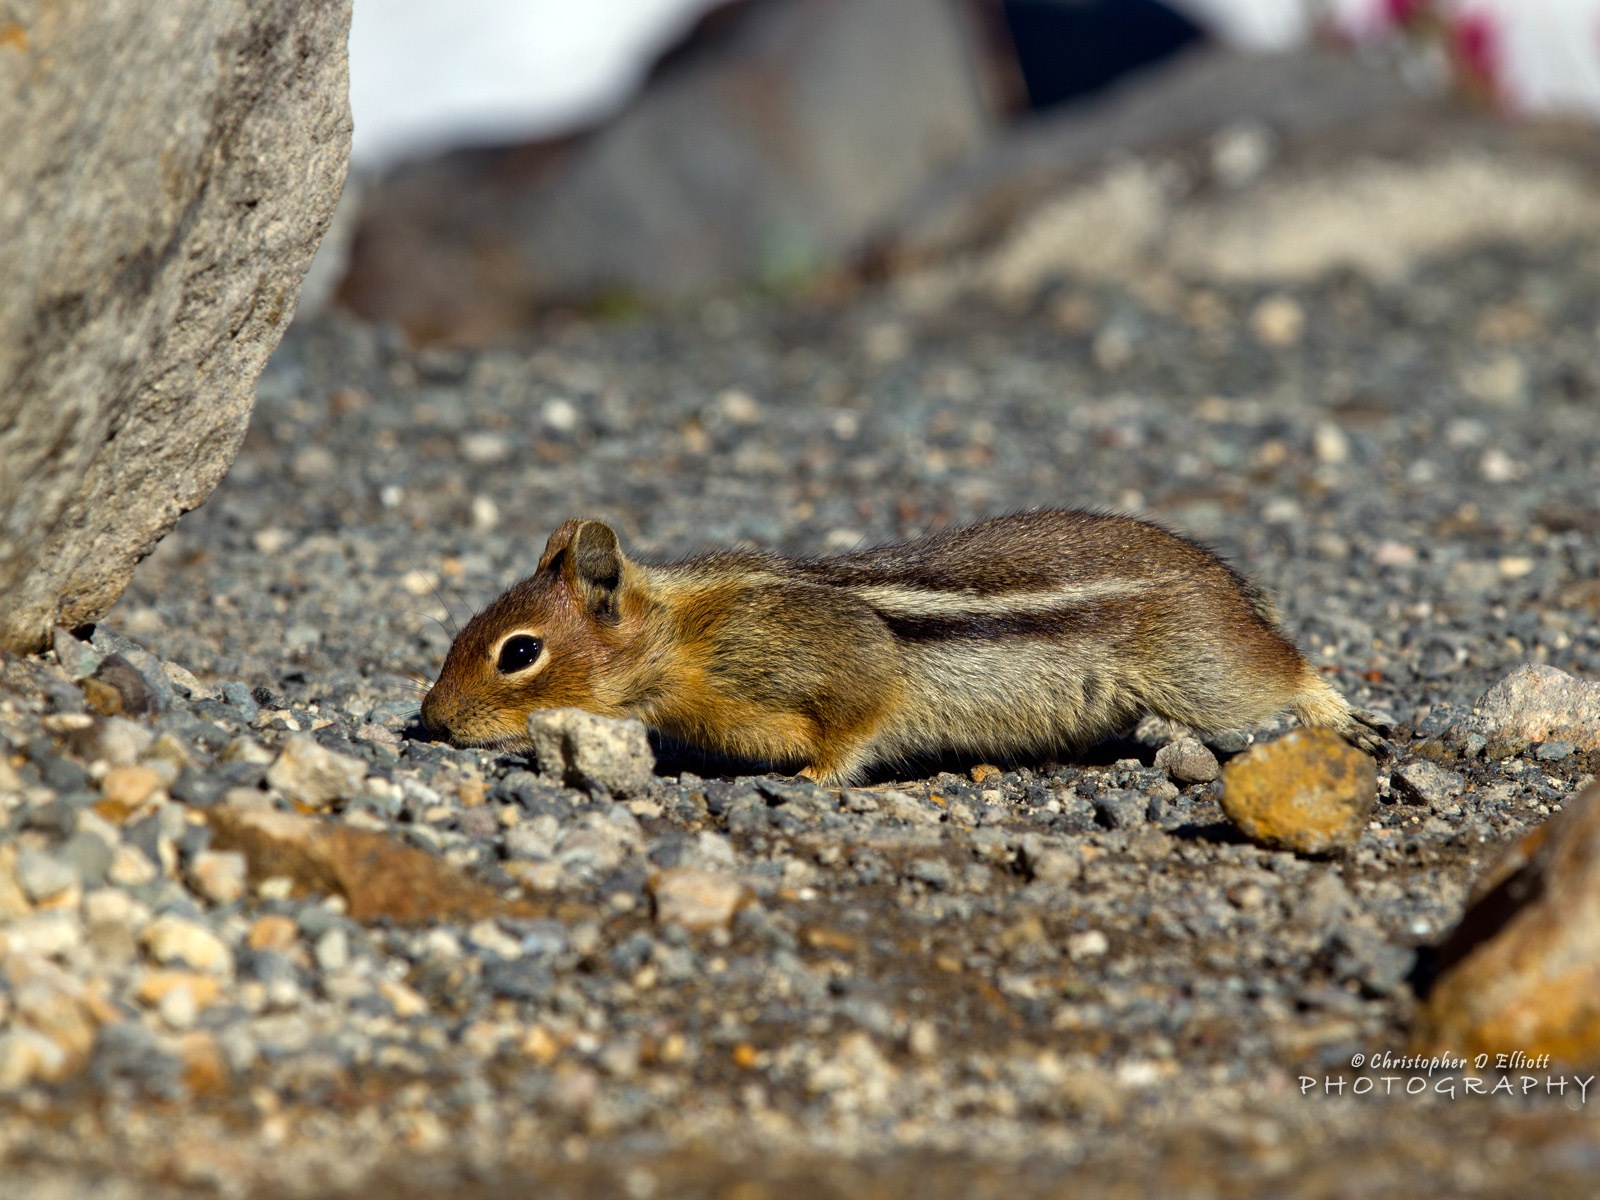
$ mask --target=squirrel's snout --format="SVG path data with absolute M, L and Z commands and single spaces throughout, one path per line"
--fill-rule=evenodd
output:
M 436 683 L 424 696 L 420 710 L 420 719 L 423 726 L 429 733 L 447 736 L 450 732 L 450 720 L 454 715 L 460 704 L 451 702 L 455 697 L 444 695 Z

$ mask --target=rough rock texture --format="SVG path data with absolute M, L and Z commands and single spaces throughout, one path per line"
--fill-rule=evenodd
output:
M 354 797 L 367 773 L 367 765 L 358 759 L 326 749 L 309 735 L 299 735 L 289 739 L 267 773 L 267 782 L 291 799 L 314 808 L 325 808 L 336 800 Z
M 1193 738 L 1180 738 L 1157 750 L 1154 766 L 1178 784 L 1204 783 L 1217 779 L 1220 769 L 1216 757 L 1204 744 Z
M 580 787 L 588 791 L 603 790 L 617 796 L 630 796 L 647 788 L 654 777 L 655 758 L 644 725 L 636 720 L 614 720 L 571 708 L 538 711 L 529 717 L 528 728 L 542 772 L 569 786 Z
M 677 925 L 692 933 L 728 926 L 738 908 L 750 900 L 750 894 L 736 877 L 725 873 L 693 867 L 677 867 L 657 874 L 650 879 L 649 888 L 654 901 L 656 920 L 661 926 Z
M 1412 122 L 1422 104 L 1399 78 L 1345 56 L 1319 53 L 1247 56 L 1204 50 L 1187 54 L 1166 70 L 1130 80 L 1090 104 L 1064 106 L 993 142 L 971 160 L 934 181 L 905 212 L 887 236 L 883 251 L 892 261 L 908 265 L 937 259 L 984 243 L 1104 159 L 1223 130 L 1254 131 L 1258 142 L 1229 173 L 1228 184 L 1244 184 L 1272 159 L 1271 136 L 1295 139 L 1353 127 L 1368 129 L 1381 117 Z
M 227 470 L 245 430 L 257 376 L 290 319 L 300 281 L 332 213 L 345 176 L 350 123 L 345 75 L 349 0 L 190 0 L 59 6 L 26 0 L 9 6 L 0 45 L 0 141 L 7 147 L 0 188 L 0 479 L 0 646 L 32 651 L 48 644 L 54 624 L 72 628 L 99 619 L 119 596 L 137 563 L 184 512 L 201 504 Z
M 1420 1044 L 1468 1056 L 1520 1050 L 1531 1056 L 1547 1054 L 1566 1064 L 1600 1064 L 1600 786 L 1590 786 L 1546 825 L 1533 830 L 1483 878 L 1465 915 L 1441 952 L 1443 968 L 1417 1021 Z
M 1155 268 L 1196 283 L 1300 284 L 1342 270 L 1396 283 L 1435 256 L 1504 240 L 1547 245 L 1596 232 L 1596 163 L 1592 141 L 1574 132 L 1559 157 L 1531 152 L 1531 143 L 1513 146 L 1492 126 L 1465 121 L 1447 107 L 1397 95 L 1398 80 L 1344 57 L 1307 54 L 1240 64 L 1204 53 L 1193 55 L 1148 87 L 1131 87 L 1092 107 L 1069 107 L 1014 138 L 1001 140 L 930 187 L 899 228 L 884 237 L 880 256 L 889 267 L 904 270 L 908 297 L 925 304 L 976 291 L 1018 304 L 1060 278 L 1113 279 Z M 1215 129 L 1207 151 L 1166 172 L 1126 155 L 1131 147 L 1157 145 L 1200 125 Z M 1304 315 L 1280 303 L 1263 311 L 1256 332 L 1265 345 L 1297 339 Z
M 375 189 L 368 202 L 342 297 L 362 314 L 399 320 L 414 336 L 472 337 L 521 325 L 530 305 L 610 294 L 681 294 L 735 281 L 781 282 L 836 263 L 863 244 L 932 174 L 976 149 L 989 125 L 975 58 L 956 6 L 913 0 L 795 0 L 751 5 L 727 23 L 733 27 L 664 69 L 627 112 L 562 157 L 557 147 L 451 157 L 411 169 Z M 529 171 L 555 158 L 554 169 Z
M 1229 762 L 1223 770 L 1222 810 L 1248 837 L 1262 845 L 1305 853 L 1323 853 L 1354 842 L 1364 829 L 1377 798 L 1374 761 L 1328 730 L 1294 730 L 1276 741 L 1252 748 Z
M 1465 779 L 1460 773 L 1446 770 L 1427 760 L 1417 760 L 1395 769 L 1391 777 L 1391 793 L 1396 799 L 1406 803 L 1426 806 L 1437 811 L 1443 808 L 1462 793 L 1465 787 Z
M 1551 666 L 1529 664 L 1517 668 L 1486 692 L 1476 706 L 1477 729 L 1490 743 L 1514 751 L 1534 742 L 1566 741 L 1583 750 L 1600 749 L 1600 682 L 1584 681 Z

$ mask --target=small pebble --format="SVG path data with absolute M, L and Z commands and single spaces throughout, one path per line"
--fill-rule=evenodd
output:
M 81 878 L 78 869 L 69 861 L 64 858 L 25 848 L 18 854 L 14 868 L 16 880 L 29 899 L 36 904 L 50 900 L 78 886 Z

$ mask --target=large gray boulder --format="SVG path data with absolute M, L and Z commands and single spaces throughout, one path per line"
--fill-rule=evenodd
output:
M 228 469 L 246 427 L 258 374 L 293 313 L 298 289 L 344 184 L 350 136 L 346 51 L 351 0 L 97 0 L 80 3 L 15 0 L 0 19 L 0 497 L 0 646 L 28 652 L 48 645 L 52 625 L 77 626 L 100 618 L 122 592 L 135 565 L 184 512 L 203 502 Z

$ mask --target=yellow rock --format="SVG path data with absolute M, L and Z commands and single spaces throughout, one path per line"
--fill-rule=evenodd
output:
M 1228 818 L 1251 840 L 1267 847 L 1312 854 L 1325 853 L 1354 842 L 1365 827 L 1376 801 L 1376 775 L 1373 760 L 1329 730 L 1300 729 L 1238 755 L 1224 767 L 1221 805 Z

